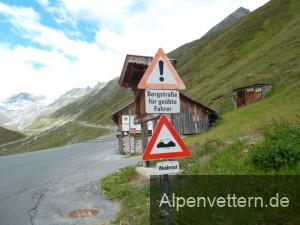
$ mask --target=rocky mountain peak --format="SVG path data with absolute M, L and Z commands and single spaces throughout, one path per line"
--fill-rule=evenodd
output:
M 239 8 L 229 15 L 219 23 L 209 30 L 205 35 L 211 34 L 219 30 L 223 30 L 227 28 L 237 21 L 243 17 L 244 17 L 250 14 L 250 10 L 242 7 L 239 7 Z
M 11 96 L 6 99 L 3 103 L 8 104 L 19 103 L 23 101 L 38 101 L 46 99 L 44 98 L 46 97 L 42 95 L 40 96 L 35 96 L 26 92 L 21 92 L 21 93 L 14 95 Z

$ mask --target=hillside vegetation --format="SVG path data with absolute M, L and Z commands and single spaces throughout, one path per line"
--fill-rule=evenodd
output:
M 296 0 L 284 0 L 280 1 L 271 1 L 259 9 L 253 12 L 248 16 L 243 18 L 229 28 L 204 37 L 200 39 L 184 45 L 173 51 L 168 56 L 178 59 L 177 70 L 183 79 L 187 87 L 184 93 L 193 98 L 211 107 L 219 112 L 223 112 L 233 109 L 232 98 L 232 90 L 239 87 L 246 86 L 256 83 L 271 83 L 275 84 L 275 89 L 280 88 L 277 93 L 281 92 L 283 94 L 275 96 L 283 103 L 285 98 L 299 97 L 299 85 L 300 56 L 299 52 L 300 48 L 300 18 L 299 14 L 300 2 Z M 286 96 L 286 90 L 287 88 L 290 96 Z
M 300 173 L 300 38 L 300 0 L 271 0 L 267 4 L 253 12 L 225 30 L 216 32 L 184 45 L 169 53 L 169 57 L 178 59 L 176 70 L 183 79 L 187 87 L 184 93 L 190 97 L 207 105 L 217 111 L 221 118 L 216 126 L 202 133 L 183 139 L 192 153 L 191 157 L 180 160 L 180 168 L 184 170 L 184 174 L 199 175 L 291 175 Z M 149 219 L 150 214 L 148 205 L 150 185 L 139 177 L 132 166 L 102 179 L 101 188 L 106 191 L 109 198 L 121 201 L 124 207 L 114 222 L 116 224 L 145 224 Z M 250 85 L 257 83 L 274 83 L 273 91 L 260 101 L 234 110 L 232 99 L 232 90 L 236 88 Z M 291 211 L 287 218 L 293 220 L 295 215 Z M 222 218 L 221 224 L 233 224 Z M 265 224 L 275 224 L 270 221 Z M 136 201 L 131 201 L 133 196 Z M 298 221 L 294 222 L 290 224 L 297 224 Z M 152 166 L 156 162 L 151 162 Z
M 274 126 L 278 124 L 296 126 L 299 130 L 300 120 L 300 33 L 300 2 L 296 0 L 277 1 L 273 0 L 241 20 L 226 30 L 218 32 L 182 46 L 170 53 L 170 57 L 179 58 L 177 70 L 184 79 L 187 86 L 185 93 L 193 98 L 206 104 L 218 111 L 221 118 L 216 126 L 207 131 L 184 140 L 194 152 L 193 157 L 186 161 L 192 161 L 189 173 L 196 174 L 210 174 L 215 173 L 219 174 L 260 173 L 249 164 L 249 156 L 252 146 L 260 143 L 265 128 Z M 234 110 L 232 98 L 232 89 L 250 85 L 256 83 L 270 83 L 275 84 L 272 92 L 260 101 Z M 298 147 L 300 140 L 295 138 Z M 200 163 L 194 162 L 199 158 L 201 159 Z M 300 169 L 299 162 L 296 168 Z M 224 166 L 220 161 L 225 162 Z M 215 146 L 211 149 L 210 145 Z
M 98 138 L 98 137 L 110 134 L 111 130 L 105 128 L 84 126 L 76 122 L 70 121 L 62 126 L 49 130 L 42 134 L 28 138 L 17 144 L 12 144 L 5 147 L 5 150 L 0 151 L 0 156 L 5 155 L 15 154 L 36 151 L 53 148 L 59 147 L 67 145 L 79 143 Z
M 83 121 L 88 121 L 92 123 L 104 125 L 111 124 L 113 123 L 110 118 L 113 111 L 115 111 L 131 100 L 134 95 L 130 91 L 120 87 L 118 84 L 118 79 L 120 78 L 115 78 L 107 83 L 101 90 L 95 91 L 64 107 L 58 110 L 53 114 L 51 116 L 52 119 L 56 119 L 64 117 L 70 117 L 77 113 L 76 120 Z
M 248 16 L 243 18 L 227 30 L 218 32 L 182 46 L 170 53 L 171 57 L 178 58 L 177 70 L 184 80 L 187 87 L 184 92 L 191 97 L 208 105 L 219 112 L 222 119 L 217 126 L 209 131 L 191 138 L 196 141 L 204 142 L 214 137 L 223 138 L 256 133 L 258 128 L 275 119 L 285 120 L 291 123 L 297 123 L 300 112 L 300 53 L 300 2 L 296 0 L 286 0 L 284 1 L 271 1 Z M 232 89 L 250 85 L 255 83 L 274 83 L 274 89 L 266 98 L 256 103 L 234 110 L 232 99 Z
M 0 127 L 0 145 L 5 144 L 11 142 L 18 141 L 18 140 L 26 138 L 27 137 L 23 134 L 15 131 L 12 131 L 2 127 Z

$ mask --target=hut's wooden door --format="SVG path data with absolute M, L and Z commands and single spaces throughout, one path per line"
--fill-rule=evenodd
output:
M 236 102 L 237 108 L 245 105 L 246 104 L 245 95 L 246 92 L 243 90 L 241 90 L 237 93 L 236 98 Z

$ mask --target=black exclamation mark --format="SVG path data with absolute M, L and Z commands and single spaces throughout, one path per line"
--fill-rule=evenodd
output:
M 159 69 L 161 77 L 159 79 L 162 83 L 164 80 L 163 76 L 162 78 L 163 74 L 164 62 L 161 60 L 159 60 Z

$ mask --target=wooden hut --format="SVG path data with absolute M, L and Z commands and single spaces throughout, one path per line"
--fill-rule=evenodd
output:
M 141 123 L 151 120 L 153 123 L 153 127 L 155 127 L 157 123 L 160 114 L 155 114 L 147 115 L 145 107 L 145 90 L 138 89 L 138 85 L 153 57 L 131 55 L 127 55 L 124 64 L 120 78 L 119 83 L 122 87 L 131 88 L 135 95 L 135 101 L 130 103 L 114 113 L 113 112 L 112 118 L 119 127 L 119 132 L 121 135 L 121 121 L 120 117 L 129 113 L 137 115 L 136 122 Z M 172 114 L 167 114 L 171 122 L 180 135 L 192 135 L 207 130 L 211 126 L 212 126 L 218 117 L 215 111 L 181 93 L 180 94 L 180 113 Z M 175 66 L 177 61 L 173 59 L 169 59 L 175 68 Z M 121 140 L 120 142 L 120 149 L 122 152 Z
M 235 108 L 238 108 L 245 105 L 258 101 L 264 97 L 272 90 L 273 86 L 272 84 L 255 84 L 255 85 L 238 88 L 233 90 L 233 99 Z
M 181 107 L 180 113 L 172 114 L 167 114 L 174 127 L 175 127 L 179 134 L 184 135 L 190 135 L 194 134 L 199 133 L 206 130 L 211 126 L 212 126 L 218 117 L 216 112 L 202 104 L 193 100 L 180 92 L 180 109 Z M 122 116 L 127 115 L 135 115 L 136 108 L 134 100 L 128 104 L 114 112 L 111 118 L 116 123 L 118 127 L 118 131 L 122 132 Z M 158 119 L 157 117 L 153 119 L 154 127 L 156 126 Z

